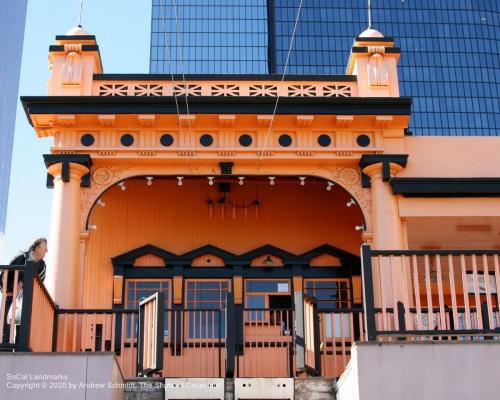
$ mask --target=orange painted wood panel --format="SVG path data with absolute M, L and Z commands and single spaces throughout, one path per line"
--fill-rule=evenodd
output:
M 239 255 L 268 243 L 296 254 L 300 254 L 318 246 L 327 243 L 358 255 L 361 242 L 360 233 L 353 228 L 363 222 L 361 212 L 355 207 L 347 208 L 345 204 L 351 197 L 339 187 L 327 192 L 325 182 L 310 180 L 306 186 L 301 186 L 294 180 L 277 179 L 275 186 L 270 186 L 267 181 L 258 183 L 249 182 L 242 186 L 233 183 L 225 199 L 241 207 L 252 204 L 257 198 L 260 204 L 257 218 L 252 209 L 236 208 L 236 218 L 222 216 L 218 202 L 222 197 L 215 186 L 209 186 L 205 179 L 185 179 L 183 185 L 179 187 L 173 179 L 155 179 L 153 186 L 147 186 L 144 178 L 127 180 L 125 192 L 115 186 L 102 195 L 107 207 L 95 207 L 90 214 L 89 223 L 97 225 L 97 230 L 91 231 L 85 257 L 84 286 L 84 307 L 112 307 L 113 275 L 111 258 L 149 243 L 180 255 L 208 243 Z M 214 200 L 212 219 L 209 214 L 208 199 Z

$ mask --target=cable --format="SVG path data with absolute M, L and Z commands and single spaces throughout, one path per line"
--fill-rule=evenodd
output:
M 276 112 L 280 97 L 281 91 L 288 66 L 290 56 L 292 47 L 293 47 L 296 30 L 298 23 L 302 6 L 303 0 L 301 0 L 298 7 L 291 39 L 287 54 L 286 60 L 281 80 L 281 84 L 278 90 L 277 96 L 269 128 L 266 135 L 263 147 L 259 156 L 259 165 L 257 169 L 260 169 L 260 162 L 264 154 L 265 149 L 266 149 L 270 134 L 273 124 Z
M 183 130 L 180 116 L 180 112 L 177 92 L 175 91 L 174 76 L 172 70 L 172 62 L 170 53 L 171 49 L 170 45 L 167 44 L 166 20 L 164 9 L 163 0 L 159 0 L 160 7 L 160 11 L 163 28 L 164 43 L 168 49 L 167 53 L 168 57 L 168 61 L 170 72 L 172 84 L 172 88 L 174 96 L 179 126 L 179 134 L 183 137 Z M 190 159 L 189 161 L 189 155 L 186 160 L 189 170 L 191 170 Z
M 192 134 L 192 130 L 188 100 L 187 84 L 185 78 L 182 47 L 180 42 L 180 35 L 178 14 L 177 1 L 173 0 L 174 8 L 174 12 L 176 27 L 176 45 L 178 53 L 180 63 L 181 67 L 181 71 L 183 83 L 186 91 L 184 98 L 185 98 L 186 108 L 188 118 L 189 136 L 191 148 L 193 152 L 195 163 L 197 163 L 197 158 L 195 150 L 195 147 Z

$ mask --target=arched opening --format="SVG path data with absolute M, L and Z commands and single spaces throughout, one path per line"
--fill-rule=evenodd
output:
M 333 349 L 342 341 L 345 352 L 349 351 L 352 338 L 360 332 L 349 319 L 353 315 L 328 314 L 329 310 L 342 310 L 361 306 L 361 293 L 359 255 L 364 219 L 358 204 L 345 189 L 322 178 L 305 176 L 213 176 L 139 176 L 127 179 L 109 188 L 94 205 L 87 222 L 90 229 L 85 258 L 84 307 L 107 307 L 136 308 L 139 299 L 157 290 L 165 292 L 165 349 L 165 376 L 171 375 L 173 366 L 182 361 L 183 367 L 199 376 L 217 376 L 220 370 L 198 366 L 197 360 L 203 347 L 207 359 L 217 358 L 218 347 L 225 324 L 219 311 L 224 309 L 227 294 L 232 293 L 240 316 L 241 334 L 241 352 L 238 356 L 237 376 L 290 376 L 293 363 L 284 362 L 275 367 L 263 362 L 262 351 L 284 360 L 290 357 L 294 319 L 294 293 L 302 292 L 317 299 L 319 308 L 325 312 L 322 321 L 323 357 L 336 358 L 331 362 L 325 362 L 341 371 L 343 357 L 337 358 Z M 253 344 L 261 335 L 276 344 L 272 350 Z M 186 348 L 172 350 L 171 343 L 180 340 Z M 324 371 L 324 375 L 334 376 L 336 371 Z M 196 352 L 189 347 L 195 341 Z M 176 330 L 180 323 L 182 332 Z
M 160 245 L 180 254 L 205 244 L 211 244 L 236 253 L 248 251 L 265 244 L 271 244 L 298 254 L 320 244 L 327 243 L 357 255 L 361 241 L 361 230 L 366 224 L 361 210 L 352 196 L 338 184 L 316 177 L 279 176 L 269 177 L 213 177 L 141 176 L 127 179 L 109 188 L 95 203 L 88 215 L 86 227 L 91 227 L 92 237 L 107 235 L 106 245 L 111 255 L 120 253 L 142 244 L 149 243 Z M 168 233 L 175 232 L 175 241 Z

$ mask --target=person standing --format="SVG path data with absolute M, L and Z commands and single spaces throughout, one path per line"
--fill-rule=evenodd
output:
M 11 260 L 10 265 L 26 265 L 27 262 L 33 262 L 35 270 L 42 282 L 44 281 L 46 272 L 46 265 L 44 259 L 45 256 L 48 251 L 47 244 L 47 239 L 42 237 L 34 240 L 29 247 L 27 251 L 22 252 Z M 14 283 L 14 272 L 11 271 L 8 275 L 5 296 L 6 294 L 5 314 L 3 332 L 2 343 L 9 343 L 9 338 L 10 328 L 9 326 L 10 322 L 7 317 L 7 314 L 13 301 Z M 24 271 L 20 269 L 18 276 L 18 286 L 17 288 L 18 298 L 22 298 L 23 282 Z M 0 290 L 3 283 L 3 274 L 6 271 L 0 271 Z M 19 338 L 19 328 L 16 333 L 16 338 Z

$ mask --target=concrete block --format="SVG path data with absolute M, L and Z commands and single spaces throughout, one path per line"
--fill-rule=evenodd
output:
M 243 399 L 264 399 L 269 400 L 273 399 L 280 400 L 294 400 L 294 382 L 293 378 L 235 378 L 234 383 L 234 400 Z
M 225 382 L 223 378 L 167 378 L 165 381 L 165 400 L 191 400 L 196 399 L 202 400 L 204 399 L 225 400 Z

